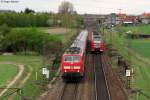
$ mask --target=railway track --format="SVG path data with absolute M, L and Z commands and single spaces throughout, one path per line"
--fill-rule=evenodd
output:
M 113 73 L 113 70 L 111 68 L 112 65 L 110 61 L 109 62 L 110 58 L 107 56 L 105 55 L 107 54 L 103 54 L 101 55 L 103 59 L 102 60 L 103 64 L 104 62 L 107 67 L 105 67 L 105 69 L 107 72 L 108 73 L 109 71 L 109 74 L 110 80 L 111 78 L 113 76 L 112 80 L 115 80 L 113 82 L 114 84 L 113 85 L 117 84 L 117 87 L 113 87 L 116 88 L 112 91 L 117 91 L 119 96 L 115 96 L 117 95 L 111 97 L 114 99 L 119 98 L 119 99 L 124 100 L 129 100 L 129 97 L 127 91 L 122 87 L 124 87 L 123 84 L 119 79 L 119 76 L 117 79 L 117 73 Z M 110 81 L 109 79 L 110 83 L 111 81 L 111 80 Z M 113 93 L 111 94 L 114 95 Z
M 95 100 L 111 100 L 111 98 L 109 90 L 107 83 L 107 81 L 104 70 L 103 69 L 104 64 L 102 64 L 101 59 L 101 55 L 92 55 L 93 57 L 93 62 L 95 77 L 94 76 L 95 82 Z
M 78 84 L 76 83 L 65 83 L 61 93 L 58 99 L 59 100 L 75 100 L 76 98 L 78 88 Z

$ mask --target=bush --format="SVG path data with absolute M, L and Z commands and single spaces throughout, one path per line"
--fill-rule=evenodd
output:
M 0 35 L 4 36 L 10 32 L 10 29 L 7 24 L 4 24 L 0 26 Z
M 2 39 L 1 49 L 4 51 L 12 52 L 21 51 L 27 52 L 28 51 L 34 51 L 41 52 L 41 51 L 43 47 L 44 44 L 47 48 L 48 46 L 48 34 L 41 32 L 33 28 L 34 29 L 29 29 L 17 30 L 13 31 Z

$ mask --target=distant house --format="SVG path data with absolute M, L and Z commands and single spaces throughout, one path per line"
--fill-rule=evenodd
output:
M 139 17 L 142 23 L 146 24 L 150 24 L 150 13 L 144 13 L 139 16 Z
M 84 20 L 84 22 L 94 22 L 92 21 L 97 22 L 102 23 L 102 22 L 106 17 L 106 15 L 102 15 L 90 14 L 85 14 L 80 16 L 83 16 Z
M 117 14 L 116 23 L 117 24 L 122 24 L 127 15 L 125 14 Z
M 142 21 L 142 23 L 147 24 L 149 24 L 150 22 L 149 18 L 143 18 Z
M 137 16 L 129 15 L 128 17 L 127 15 L 125 19 L 124 17 L 123 24 L 126 25 L 132 25 L 137 23 L 138 21 L 138 17 Z
M 126 25 L 131 24 L 129 25 L 134 24 L 138 23 L 138 17 L 133 15 L 122 14 L 118 14 L 116 20 L 116 24 L 125 24 Z

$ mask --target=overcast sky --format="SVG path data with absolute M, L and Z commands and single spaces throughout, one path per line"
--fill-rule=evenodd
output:
M 150 0 L 65 0 L 71 2 L 73 4 L 76 11 L 81 14 L 87 13 L 98 14 L 118 13 L 120 8 L 122 9 L 122 13 L 133 14 L 140 14 L 144 12 L 150 12 Z M 19 11 L 23 10 L 28 7 L 28 8 L 32 9 L 36 11 L 44 11 L 51 12 L 49 11 L 56 12 L 58 11 L 58 7 L 61 3 L 63 0 L 0 0 L 0 10 L 12 10 Z M 7 3 L 3 1 L 5 1 L 18 1 L 18 3 L 9 2 Z

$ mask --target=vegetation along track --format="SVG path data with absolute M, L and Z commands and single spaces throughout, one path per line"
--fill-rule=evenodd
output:
M 65 83 L 61 93 L 58 99 L 59 100 L 75 100 L 76 98 L 78 88 L 78 84 L 76 83 Z
M 95 100 L 111 100 L 110 93 L 108 88 L 107 81 L 104 70 L 103 69 L 104 64 L 102 64 L 101 59 L 101 55 L 93 55 L 93 63 L 95 74 Z

